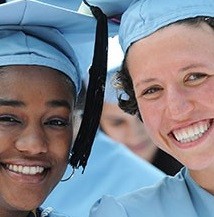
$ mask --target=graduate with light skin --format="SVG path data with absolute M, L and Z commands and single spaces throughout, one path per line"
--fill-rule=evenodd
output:
M 105 216 L 130 217 L 152 216 L 164 217 L 168 216 L 209 217 L 213 216 L 214 192 L 213 174 L 214 170 L 214 134 L 213 130 L 214 104 L 214 4 L 212 0 L 204 1 L 200 0 L 172 1 L 162 0 L 157 3 L 155 0 L 141 0 L 133 4 L 123 15 L 119 34 L 121 45 L 125 53 L 122 69 L 118 75 L 119 79 L 119 86 L 123 88 L 129 96 L 129 100 L 120 100 L 120 107 L 127 112 L 140 115 L 148 133 L 157 146 L 174 157 L 185 166 L 175 177 L 167 177 L 156 186 L 138 191 L 117 199 L 107 196 L 96 203 L 91 212 L 91 217 Z
M 72 11 L 35 1 L 26 0 L 24 1 L 14 1 L 0 5 L 0 126 L 0 217 L 35 217 L 46 216 L 53 217 L 62 216 L 54 211 L 50 208 L 43 210 L 39 207 L 41 204 L 61 179 L 67 166 L 70 162 L 70 156 L 73 140 L 73 122 L 74 112 L 77 96 L 81 88 L 81 73 L 79 69 L 77 58 L 71 45 L 73 40 L 71 33 L 81 34 L 82 30 L 86 31 L 90 30 L 93 39 L 94 37 L 96 21 L 93 17 L 84 16 Z M 89 23 L 85 23 L 88 19 Z

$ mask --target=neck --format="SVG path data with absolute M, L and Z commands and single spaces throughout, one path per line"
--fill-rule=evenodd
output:
M 204 189 L 213 195 L 214 195 L 214 186 L 213 177 L 214 171 L 214 167 L 210 168 L 208 168 L 204 170 L 196 171 L 190 170 L 190 174 L 191 176 L 194 180 L 199 185 Z
M 18 217 L 28 217 L 29 211 L 22 211 L 12 210 L 8 210 L 4 209 L 3 211 L 0 207 L 0 216 L 3 217 L 15 217 L 13 216 Z

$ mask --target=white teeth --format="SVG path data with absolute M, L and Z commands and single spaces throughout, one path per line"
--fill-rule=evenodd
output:
M 190 126 L 184 129 L 178 130 L 173 131 L 173 133 L 175 137 L 179 142 L 184 143 L 190 142 L 194 141 L 203 136 L 204 133 L 209 129 L 210 125 L 210 123 L 208 122 L 204 122 L 202 123 L 198 123 Z
M 44 167 L 38 166 L 27 166 L 17 165 L 7 164 L 6 167 L 7 168 L 11 171 L 18 173 L 21 173 L 27 175 L 34 175 L 38 173 L 42 173 L 44 171 Z

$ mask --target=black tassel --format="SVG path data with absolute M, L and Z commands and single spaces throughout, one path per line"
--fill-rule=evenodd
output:
M 93 61 L 89 71 L 89 82 L 87 90 L 85 107 L 82 122 L 76 139 L 71 153 L 72 155 L 70 161 L 70 163 L 74 169 L 79 168 L 81 165 L 83 168 L 83 172 L 84 172 L 91 150 L 96 133 L 97 129 L 99 125 L 101 113 L 102 111 L 105 86 L 107 70 L 107 63 L 108 41 L 108 31 L 107 18 L 100 8 L 93 6 L 89 5 L 86 1 L 84 1 L 90 8 L 94 16 L 97 20 L 96 34 L 94 52 Z

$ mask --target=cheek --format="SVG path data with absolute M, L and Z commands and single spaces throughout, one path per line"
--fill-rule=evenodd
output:
M 66 160 L 67 161 L 71 147 L 72 143 L 72 133 L 67 133 L 69 134 L 65 134 L 62 136 L 56 136 L 50 140 L 53 142 L 50 142 L 49 150 L 53 155 L 57 156 L 58 159 L 62 161 Z
M 160 130 L 162 125 L 161 122 L 161 111 L 156 107 L 158 106 L 150 106 L 143 104 L 145 105 L 141 105 L 139 102 L 138 106 L 141 116 L 142 117 L 145 128 L 148 133 L 148 134 L 156 144 L 160 142 L 158 142 L 160 135 Z
M 143 120 L 143 122 L 147 128 L 154 128 L 154 130 L 159 121 L 160 115 L 160 114 L 157 108 L 155 107 L 157 106 L 149 106 L 144 103 L 140 104 L 141 103 L 138 103 L 138 107 L 140 112 L 140 114 Z
M 205 86 L 199 89 L 198 87 L 194 93 L 195 95 L 193 96 L 197 96 L 197 99 L 200 103 L 212 108 L 214 107 L 214 80 L 213 82 L 209 82 L 208 85 Z
M 15 133 L 11 130 L 7 130 L 7 131 L 0 129 L 0 153 L 6 150 L 8 150 L 14 147 L 15 142 L 17 135 L 17 133 Z

